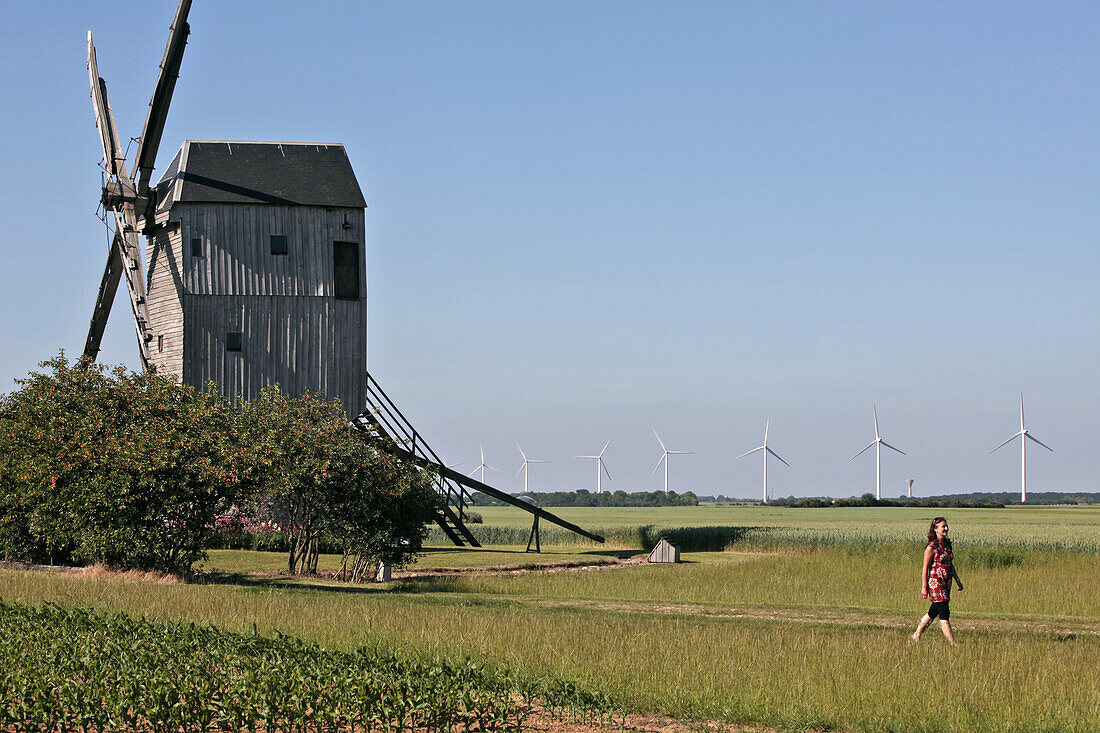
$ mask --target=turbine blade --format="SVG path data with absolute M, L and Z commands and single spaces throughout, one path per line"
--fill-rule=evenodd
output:
M 651 476 L 655 474 L 667 457 L 667 453 L 664 453 L 651 473 Z
M 668 451 L 669 454 L 693 454 L 693 452 L 691 451 Z
M 760 446 L 744 453 L 736 457 L 735 460 L 746 456 L 766 448 L 765 446 Z
M 521 454 L 525 462 L 528 459 L 520 446 L 517 440 L 516 444 L 517 448 Z
M 1048 446 L 1040 441 L 1029 433 L 1024 433 L 1025 437 L 1035 442 L 1052 452 L 1054 450 Z
M 656 428 L 652 428 L 654 434 L 658 441 L 661 446 L 662 450 L 667 450 L 663 442 L 660 438 L 655 429 Z
M 852 457 L 849 461 L 853 460 L 866 451 L 875 445 L 879 441 L 877 440 L 870 443 L 863 449 Z
M 517 471 L 514 477 L 514 478 L 518 478 L 518 477 L 523 471 L 526 467 L 527 462 L 525 461 Z
M 599 465 L 603 470 L 604 474 L 608 477 L 609 480 L 613 480 L 609 473 L 604 463 L 601 458 L 599 461 Z
M 997 450 L 1023 434 L 1022 432 L 1018 432 L 1006 440 L 990 451 L 990 453 L 994 452 Z
M 499 471 L 501 470 L 486 464 L 485 467 L 486 468 L 493 471 L 500 472 L 502 471 Z
M 550 461 L 546 460 L 540 460 L 532 459 L 527 462 L 529 463 L 547 463 Z
M 883 445 L 903 455 L 907 455 L 906 453 L 884 441 L 880 441 Z
M 764 439 L 764 444 L 766 447 L 769 432 L 770 422 L 770 415 L 766 421 L 766 425 Z
M 880 438 L 878 421 L 877 414 L 877 405 L 873 405 L 875 431 L 876 439 Z
M 1022 390 L 1020 396 L 1020 423 L 1021 433 L 1025 428 L 1024 402 Z
M 776 458 L 789 467 L 791 465 L 788 463 L 770 448 L 767 448 L 767 452 Z
M 611 441 L 611 437 L 605 444 L 605 445 L 599 454 L 601 458 L 604 452 L 605 452 Z

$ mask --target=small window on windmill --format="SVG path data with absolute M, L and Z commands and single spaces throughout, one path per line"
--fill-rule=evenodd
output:
M 287 237 L 284 235 L 270 235 L 270 249 L 272 255 L 288 255 L 288 246 Z
M 665 538 L 661 538 L 648 557 L 646 562 L 653 563 L 680 563 L 680 554 L 678 546 L 674 545 Z
M 163 352 L 164 342 L 164 335 L 157 335 L 157 344 L 158 352 Z
M 335 299 L 358 300 L 360 296 L 359 259 L 359 244 L 354 242 L 333 241 L 334 281 L 334 295 Z
M 191 253 L 192 257 L 202 257 L 203 255 L 202 239 L 198 237 L 191 238 Z
M 226 350 L 232 352 L 238 352 L 242 351 L 243 339 L 243 333 L 239 332 L 228 332 L 226 336 Z

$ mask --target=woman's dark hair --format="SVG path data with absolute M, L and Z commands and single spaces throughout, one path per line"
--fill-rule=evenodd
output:
M 942 522 L 947 523 L 946 517 L 942 517 L 937 517 L 932 520 L 928 533 L 928 538 L 929 542 L 933 542 L 937 541 L 937 536 L 935 531 L 936 525 Z M 948 549 L 951 550 L 951 542 L 950 538 L 945 538 L 942 544 Z

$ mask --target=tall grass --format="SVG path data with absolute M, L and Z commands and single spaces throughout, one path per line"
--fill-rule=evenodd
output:
M 772 553 L 700 553 L 683 555 L 686 562 L 680 565 L 646 565 L 607 572 L 513 575 L 476 574 L 462 577 L 405 582 L 408 590 L 443 590 L 447 592 L 530 598 L 591 599 L 683 603 L 879 610 L 919 615 L 928 605 L 920 596 L 921 546 L 892 544 L 888 545 L 838 545 Z M 1088 553 L 1056 553 L 1036 550 L 972 548 L 959 547 L 955 563 L 966 589 L 953 592 L 953 610 L 965 614 L 1100 618 L 1100 594 L 1096 590 L 1098 558 Z
M 1100 665 L 1100 640 L 1091 635 L 1061 636 L 1012 632 L 967 632 L 954 650 L 934 635 L 911 647 L 903 630 L 870 626 L 851 627 L 587 610 L 565 606 L 544 608 L 501 598 L 461 594 L 384 593 L 375 589 L 315 590 L 273 590 L 220 586 L 162 585 L 5 571 L 0 572 L 0 598 L 34 603 L 56 600 L 161 617 L 216 623 L 222 628 L 294 634 L 329 647 L 348 649 L 384 641 L 394 646 L 454 658 L 470 655 L 519 670 L 546 671 L 605 693 L 629 709 L 671 715 L 768 724 L 794 730 L 809 728 L 926 733 L 930 731 L 1094 731 L 1100 728 L 1100 686 L 1093 673 Z M 666 578 L 685 568 L 644 568 Z M 609 573 L 572 574 L 577 582 Z
M 672 532 L 685 542 L 684 551 L 711 549 L 725 531 L 729 543 L 758 548 L 814 544 L 921 542 L 933 517 L 945 513 L 952 522 L 953 537 L 963 545 L 991 547 L 1015 547 L 1100 554 L 1100 507 L 1017 507 L 1002 509 L 869 508 L 809 509 L 766 507 L 723 507 L 703 506 L 666 508 L 572 508 L 550 509 L 564 518 L 605 537 L 612 548 L 648 550 L 660 535 Z M 485 523 L 472 529 L 483 543 L 524 544 L 530 530 L 530 516 L 514 508 L 481 507 Z M 543 545 L 586 545 L 590 541 L 543 521 L 541 534 Z M 446 541 L 437 529 L 433 541 Z

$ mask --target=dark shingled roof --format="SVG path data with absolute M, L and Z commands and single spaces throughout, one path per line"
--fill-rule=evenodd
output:
M 162 212 L 178 202 L 259 203 L 364 208 L 366 204 L 343 146 L 338 144 L 213 141 L 189 141 L 184 142 L 157 185 L 157 209 Z

